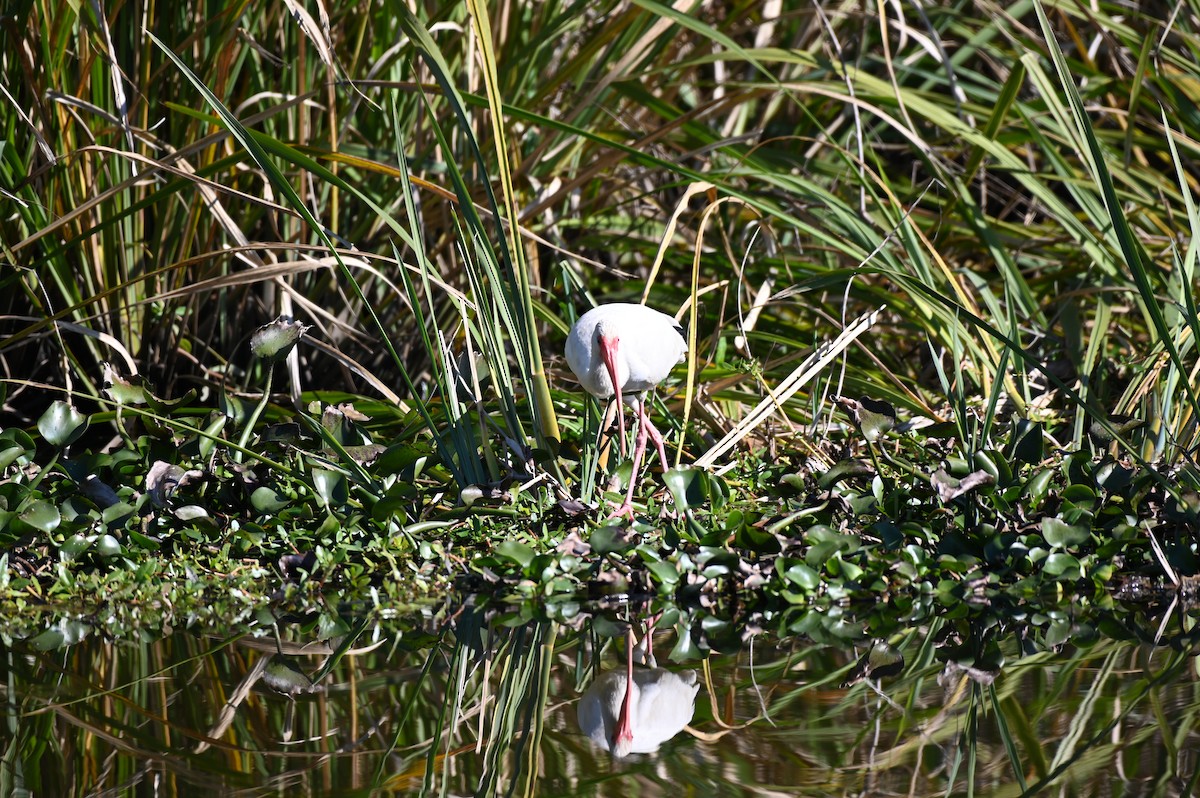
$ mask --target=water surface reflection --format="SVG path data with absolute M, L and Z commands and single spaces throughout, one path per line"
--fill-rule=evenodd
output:
M 843 646 L 740 632 L 738 650 L 712 651 L 703 629 L 674 609 L 652 615 L 579 616 L 566 623 L 465 610 L 386 624 L 337 616 L 227 637 L 180 633 L 159 640 L 107 641 L 92 633 L 74 645 L 46 650 L 20 641 L 0 650 L 5 710 L 0 786 L 2 795 L 517 795 L 538 796 L 721 795 L 947 795 L 973 784 L 975 795 L 1014 795 L 1051 785 L 1076 795 L 1185 795 L 1196 778 L 1199 697 L 1191 632 L 1159 640 L 1081 638 L 1036 652 L 1027 633 L 941 619 L 898 632 L 888 642 L 863 640 Z

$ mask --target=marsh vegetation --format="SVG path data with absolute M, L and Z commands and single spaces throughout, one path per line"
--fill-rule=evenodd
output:
M 685 630 L 730 624 L 769 631 L 784 648 L 798 640 L 863 645 L 994 611 L 996 629 L 1025 624 L 1012 656 L 1072 651 L 1083 614 L 1117 612 L 1115 623 L 1085 622 L 1113 647 L 1125 636 L 1189 649 L 1200 507 L 1197 270 L 1200 12 L 1184 3 L 849 4 L 596 2 L 158 3 L 63 4 L 18 0 L 0 16 L 0 286 L 0 630 L 8 641 L 120 640 L 192 627 L 227 631 L 292 616 L 384 619 L 462 596 L 558 624 L 605 601 L 662 600 L 686 616 Z M 643 302 L 681 321 L 688 354 L 647 407 L 668 440 L 666 474 L 649 474 L 633 496 L 631 520 L 606 519 L 632 474 L 618 447 L 601 444 L 603 408 L 572 380 L 562 353 L 570 325 L 596 303 Z M 1005 755 L 1035 785 L 1051 784 L 1075 759 L 1032 753 L 1037 736 L 1003 733 Z M 1125 598 L 1163 609 L 1142 630 Z M 969 694 L 1009 710 L 974 674 Z M 1165 744 L 1176 765 L 1190 731 Z M 975 772 L 971 752 L 948 782 Z M 707 653 L 682 642 L 681 662 Z

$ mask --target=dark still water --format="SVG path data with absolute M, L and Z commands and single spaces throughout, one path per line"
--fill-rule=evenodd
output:
M 861 625 L 810 609 L 790 621 L 734 626 L 668 612 L 571 617 L 565 623 L 469 609 L 385 622 L 332 613 L 225 636 L 187 631 L 156 639 L 112 641 L 78 626 L 0 647 L 4 717 L 0 722 L 0 796 L 392 795 L 469 796 L 739 796 L 982 795 L 1172 796 L 1189 794 L 1196 781 L 1200 708 L 1192 617 L 1176 609 L 1165 620 L 1130 613 L 1078 620 L 1061 613 L 1003 620 L 976 613 L 935 619 L 871 641 Z M 783 638 L 758 629 L 805 630 Z M 839 643 L 829 632 L 855 629 Z M 657 620 L 649 647 L 644 628 Z

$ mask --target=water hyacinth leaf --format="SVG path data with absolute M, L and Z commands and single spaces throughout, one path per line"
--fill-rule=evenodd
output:
M 92 539 L 80 534 L 74 534 L 65 540 L 59 549 L 59 557 L 60 561 L 70 561 L 75 559 L 91 547 L 92 543 Z
M 44 440 L 53 446 L 60 447 L 68 446 L 79 438 L 86 430 L 88 426 L 88 417 L 78 411 L 72 405 L 60 400 L 55 400 L 38 420 L 37 425 L 39 432 Z
M 804 475 L 795 473 L 783 475 L 778 482 L 781 487 L 786 487 L 796 492 L 802 492 L 806 486 L 806 481 Z
M 1170 497 L 1165 504 L 1166 517 L 1175 521 L 1194 521 L 1200 512 L 1200 494 L 1193 491 L 1184 491 L 1177 497 Z
M 233 398 L 222 391 L 218 400 L 222 408 L 222 412 L 210 414 L 209 422 L 204 429 L 205 434 L 197 437 L 197 445 L 200 459 L 207 460 L 213 453 L 217 444 L 217 439 L 226 425 L 234 417 L 223 411 L 228 406 L 242 412 L 241 419 L 245 417 L 245 406 L 235 399 L 232 405 L 226 401 Z
M 818 478 L 818 485 L 823 489 L 827 490 L 843 480 L 852 477 L 866 477 L 874 475 L 874 468 L 865 461 L 854 459 L 841 460 Z
M 129 529 L 127 533 L 131 542 L 138 547 L 146 551 L 157 551 L 161 546 L 160 541 L 154 538 L 143 534 L 136 529 Z
M 1067 548 L 1080 545 L 1090 539 L 1091 535 L 1090 527 L 1079 525 L 1071 525 L 1058 518 L 1043 518 L 1041 525 L 1042 535 L 1047 544 L 1055 548 Z
M 1014 424 L 1010 435 L 1009 446 L 1010 456 L 1012 460 L 1032 465 L 1041 462 L 1044 456 L 1043 428 L 1041 424 L 1020 417 Z
M 872 442 L 876 441 L 894 428 L 896 424 L 896 412 L 894 406 L 887 402 L 863 396 L 856 400 L 841 397 L 837 399 L 838 404 L 845 410 L 862 433 L 865 439 Z
M 1095 473 L 1096 484 L 1111 494 L 1124 492 L 1132 484 L 1134 473 L 1132 469 L 1124 467 L 1113 461 L 1109 460 L 1098 467 Z
M 670 468 L 663 476 L 663 480 L 671 492 L 676 506 L 682 510 L 690 510 L 702 507 L 712 494 L 714 490 L 710 474 L 702 468 Z
M 259 434 L 259 441 L 263 443 L 303 444 L 306 439 L 298 423 L 276 423 L 268 426 Z
M 1086 484 L 1074 484 L 1066 487 L 1062 492 L 1062 496 L 1063 500 L 1080 507 L 1092 508 L 1096 504 L 1097 496 L 1095 490 Z
M 47 501 L 42 500 L 34 502 L 27 508 L 20 513 L 19 517 L 21 521 L 39 531 L 47 533 L 58 527 L 61 521 L 61 515 L 58 507 Z
M 847 688 L 865 679 L 877 680 L 898 675 L 902 672 L 905 662 L 903 654 L 893 646 L 882 640 L 878 640 L 858 659 L 854 668 L 843 683 L 842 687 Z
M 818 572 L 803 562 L 796 561 L 786 567 L 782 574 L 787 581 L 809 592 L 816 591 L 820 585 L 820 577 Z
M 699 647 L 693 639 L 687 626 L 681 624 L 676 626 L 677 638 L 677 643 L 669 655 L 669 660 L 673 662 L 683 662 L 701 658 L 703 655 Z
M 781 551 L 782 545 L 778 537 L 764 529 L 744 524 L 739 525 L 734 537 L 734 545 L 760 554 L 775 554 Z
M 300 694 L 313 692 L 317 689 L 310 677 L 302 671 L 294 657 L 286 657 L 276 654 L 271 659 L 262 674 L 262 681 L 265 686 L 279 693 L 290 697 Z
M 809 566 L 817 570 L 824 568 L 826 564 L 830 561 L 834 554 L 838 553 L 838 545 L 836 541 L 830 541 L 826 540 L 815 544 L 805 553 L 805 560 Z
M 9 428 L 0 433 L 0 470 L 23 458 L 32 458 L 36 451 L 36 446 L 32 438 L 23 430 L 15 428 Z
M 873 524 L 868 528 L 868 532 L 874 537 L 878 538 L 885 548 L 890 549 L 894 549 L 900 547 L 904 540 L 904 534 L 900 527 L 893 522 L 887 519 L 883 519 Z
M 196 388 L 191 388 L 181 395 L 172 399 L 164 399 L 153 394 L 148 387 L 145 393 L 148 406 L 157 413 L 159 413 L 179 407 L 188 405 L 195 401 L 199 394 Z
M 495 551 L 497 556 L 515 563 L 523 569 L 527 567 L 533 561 L 535 554 L 534 550 L 526 544 L 517 541 L 507 540 L 502 542 L 497 546 Z
M 327 405 L 321 411 L 321 426 L 331 439 L 345 446 L 360 445 L 370 443 L 369 437 L 364 434 L 357 422 L 370 421 L 369 417 L 356 410 L 352 404 L 346 403 L 337 406 Z
M 32 638 L 29 643 L 34 649 L 44 651 L 55 650 L 80 643 L 91 631 L 90 625 L 80 620 L 64 619 L 54 626 Z
M 827 564 L 827 568 L 835 575 L 850 581 L 856 581 L 864 574 L 864 569 L 860 566 L 852 561 L 844 560 L 839 551 Z
M 314 488 L 318 497 L 326 508 L 343 505 L 348 497 L 348 487 L 345 476 L 342 472 L 327 469 L 313 468 L 311 474 Z
M 1051 576 L 1061 579 L 1083 579 L 1083 567 L 1078 560 L 1065 552 L 1055 551 L 1050 554 L 1042 565 L 1042 570 Z
M 274 362 L 284 359 L 301 339 L 309 327 L 299 321 L 280 318 L 257 329 L 250 339 L 251 350 L 254 356 L 269 362 Z
M 876 441 L 896 426 L 896 413 L 894 408 L 888 403 L 882 401 L 878 402 L 864 398 L 861 402 L 866 412 L 860 413 L 859 419 L 864 435 L 868 441 Z
M 1052 469 L 1046 468 L 1036 473 L 1026 481 L 1023 491 L 1028 507 L 1034 509 L 1040 505 L 1048 493 L 1051 481 L 1055 473 Z
M 118 405 L 140 405 L 149 404 L 152 394 L 146 386 L 144 378 L 136 375 L 130 378 L 124 377 L 111 363 L 103 363 L 102 390 Z
M 1057 618 L 1052 620 L 1043 634 L 1042 643 L 1048 647 L 1055 647 L 1067 642 L 1072 638 L 1071 634 L 1073 625 L 1069 619 L 1065 618 Z
M 920 432 L 924 437 L 932 439 L 948 439 L 955 438 L 962 433 L 957 424 L 953 421 L 936 422 L 921 428 Z
M 133 506 L 126 502 L 119 501 L 108 506 L 104 507 L 101 513 L 101 518 L 107 527 L 123 526 L 126 521 L 133 516 L 136 510 Z
M 253 508 L 260 513 L 267 514 L 273 514 L 287 507 L 291 502 L 289 498 L 269 487 L 260 486 L 251 494 L 250 501 Z
M 558 560 L 556 556 L 547 553 L 535 554 L 535 556 L 529 565 L 524 568 L 525 575 L 545 586 L 549 584 L 551 580 L 559 574 Z
M 220 410 L 224 415 L 239 425 L 243 424 L 252 411 L 252 406 L 250 402 L 228 391 L 220 393 L 219 404 Z
M 879 503 L 878 499 L 872 494 L 861 494 L 848 497 L 847 502 L 852 513 L 856 515 L 862 515 L 872 513 Z
M 351 630 L 350 624 L 340 615 L 334 612 L 324 612 L 319 615 L 317 627 L 317 638 L 321 640 L 330 640 L 348 634 Z
M 186 505 L 175 509 L 172 514 L 177 518 L 184 521 L 191 521 L 209 519 L 209 514 L 203 507 L 196 505 Z
M 605 638 L 614 638 L 623 637 L 629 630 L 629 624 L 622 621 L 615 621 L 603 615 L 597 614 L 591 618 L 590 625 L 592 630 L 597 636 Z
M 664 585 L 671 586 L 675 585 L 679 580 L 679 574 L 674 564 L 668 561 L 659 561 L 648 564 L 647 568 L 655 579 Z
M 101 534 L 95 542 L 96 551 L 104 557 L 111 557 L 120 555 L 122 551 L 122 547 L 119 541 L 111 534 Z
M 600 526 L 592 532 L 588 541 L 594 551 L 600 555 L 625 552 L 634 545 L 634 540 L 623 526 L 616 524 Z
M 976 451 L 973 458 L 974 465 L 979 469 L 987 472 L 992 478 L 994 484 L 1005 486 L 1012 482 L 1012 471 L 1006 459 L 999 451 Z
M 707 476 L 708 498 L 710 508 L 714 511 L 722 510 L 725 506 L 730 496 L 730 490 L 727 482 L 719 475 L 711 473 L 705 472 Z
M 735 569 L 741 564 L 741 558 L 737 553 L 722 546 L 702 546 L 696 556 L 696 560 L 699 565 L 706 566 L 718 564 Z

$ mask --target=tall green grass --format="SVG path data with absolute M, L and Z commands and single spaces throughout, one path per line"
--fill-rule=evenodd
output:
M 987 448 L 1001 409 L 1041 421 L 1054 444 L 1088 448 L 1092 424 L 1127 415 L 1143 421 L 1126 443 L 1136 457 L 1185 464 L 1197 444 L 1195 250 L 1200 17 L 1186 8 L 1166 20 L 1151 4 L 1017 3 L 1001 12 L 979 5 L 796 8 L 766 19 L 761 4 L 690 8 L 653 2 L 513 2 L 354 6 L 237 4 L 229 6 L 17 3 L 0 32 L 0 139 L 4 276 L 1 353 L 10 411 L 30 420 L 61 390 L 98 399 L 102 361 L 138 368 L 168 397 L 192 387 L 256 384 L 246 342 L 254 327 L 282 313 L 305 319 L 321 347 L 301 347 L 289 373 L 296 391 L 344 390 L 387 399 L 431 439 L 460 486 L 542 471 L 569 478 L 583 429 L 574 421 L 581 401 L 559 355 L 568 323 L 594 300 L 637 300 L 658 263 L 648 302 L 669 312 L 695 301 L 699 395 L 684 444 L 697 457 L 790 372 L 797 358 L 849 320 L 886 302 L 886 318 L 846 354 L 846 369 L 789 402 L 767 431 L 782 434 L 834 410 L 828 392 L 887 398 L 909 414 L 954 420 L 966 449 Z M 767 298 L 752 330 L 742 325 L 759 294 Z M 674 213 L 679 226 L 659 248 Z

